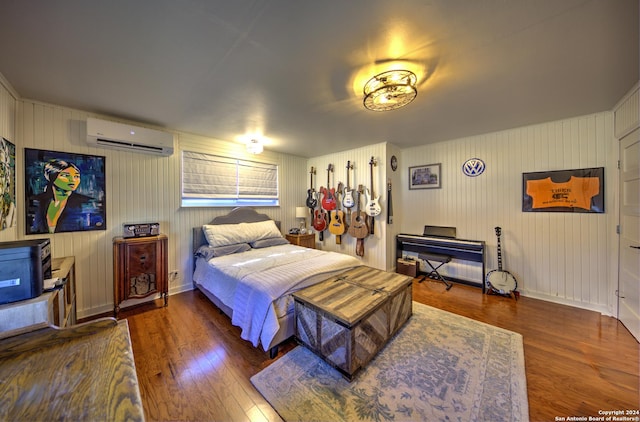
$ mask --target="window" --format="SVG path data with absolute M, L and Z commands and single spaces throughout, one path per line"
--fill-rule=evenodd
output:
M 202 153 L 182 151 L 182 206 L 188 207 L 221 206 L 279 206 L 278 175 L 278 165 L 223 157 Z

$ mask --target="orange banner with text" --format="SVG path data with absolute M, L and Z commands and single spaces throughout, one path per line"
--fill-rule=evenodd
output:
M 527 194 L 533 198 L 532 208 L 536 209 L 540 208 L 561 207 L 577 207 L 588 210 L 590 209 L 592 197 L 599 193 L 599 179 L 596 177 L 574 177 L 572 176 L 568 182 L 562 183 L 556 183 L 551 180 L 551 176 L 540 180 L 531 180 L 527 181 Z
M 563 212 L 604 213 L 604 167 L 581 169 L 545 171 L 541 172 L 523 173 L 523 182 L 522 191 L 523 195 L 522 212 Z

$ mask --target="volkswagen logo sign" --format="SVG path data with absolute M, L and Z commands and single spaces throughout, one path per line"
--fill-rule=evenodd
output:
M 464 174 L 470 177 L 475 177 L 481 175 L 485 169 L 485 165 L 484 161 L 478 158 L 472 158 L 465 161 L 462 167 L 462 170 Z

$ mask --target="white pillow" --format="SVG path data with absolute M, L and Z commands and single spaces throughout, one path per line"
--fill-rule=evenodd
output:
M 223 246 L 241 243 L 250 243 L 258 240 L 276 237 L 283 237 L 273 220 L 261 221 L 263 222 L 233 224 L 211 225 L 204 225 L 203 229 L 205 237 L 210 246 L 215 247 Z

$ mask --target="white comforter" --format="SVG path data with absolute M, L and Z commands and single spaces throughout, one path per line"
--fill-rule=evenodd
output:
M 256 348 L 260 342 L 265 350 L 280 328 L 273 302 L 280 297 L 323 280 L 335 274 L 363 264 L 358 259 L 348 255 L 312 249 L 291 245 L 282 245 L 259 249 L 253 249 L 246 252 L 210 259 L 208 264 L 223 276 L 219 287 L 214 279 L 206 282 L 206 288 L 219 297 L 227 295 L 232 303 L 224 303 L 233 309 L 232 323 L 242 329 L 241 338 L 250 341 Z M 198 263 L 193 279 L 200 284 L 204 284 L 205 274 L 210 271 Z M 229 278 L 235 279 L 237 283 L 229 284 Z

